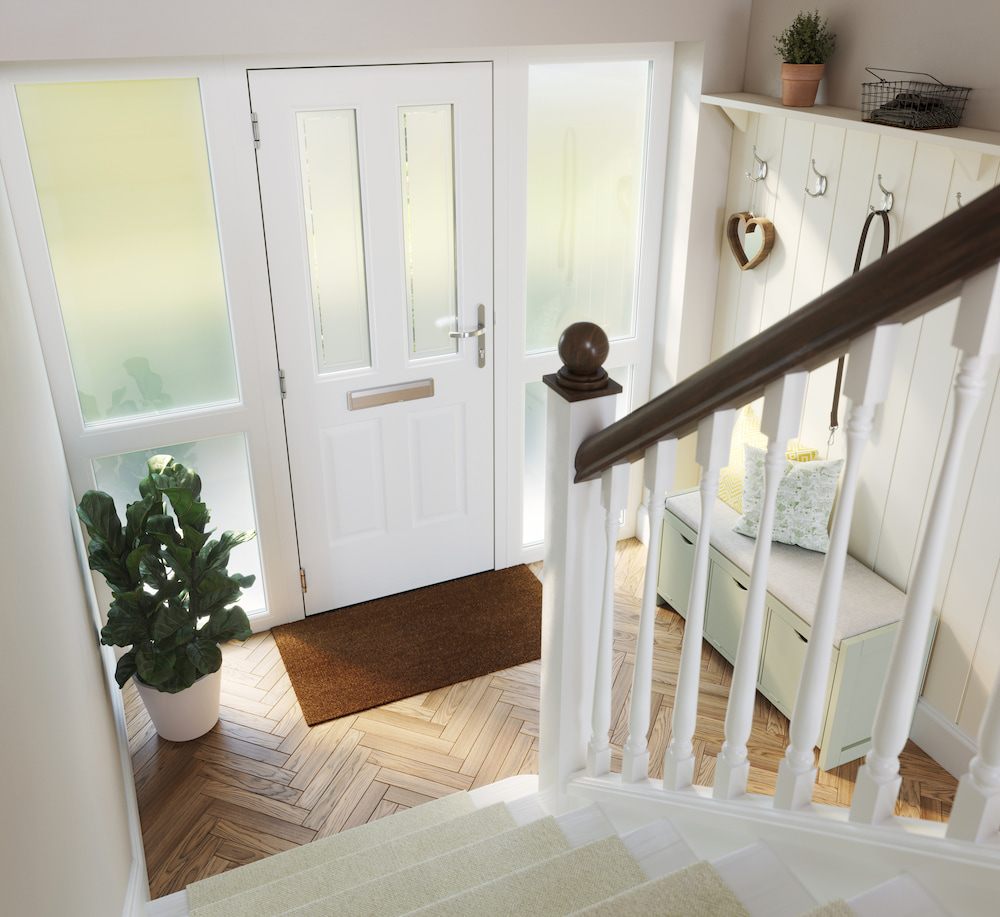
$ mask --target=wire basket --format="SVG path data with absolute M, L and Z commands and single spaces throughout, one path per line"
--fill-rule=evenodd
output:
M 862 120 L 916 130 L 936 129 L 958 127 L 963 115 L 970 88 L 945 85 L 929 74 L 914 72 L 865 67 L 879 81 L 862 83 Z M 885 80 L 878 72 L 899 73 L 927 77 L 933 82 L 913 80 Z

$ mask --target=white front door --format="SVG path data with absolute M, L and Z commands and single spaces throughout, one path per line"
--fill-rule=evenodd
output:
M 493 483 L 492 117 L 490 64 L 450 64 L 251 71 L 250 92 L 259 131 L 258 165 L 278 351 L 286 389 L 284 407 L 300 556 L 306 582 L 307 615 L 493 568 L 494 562 Z

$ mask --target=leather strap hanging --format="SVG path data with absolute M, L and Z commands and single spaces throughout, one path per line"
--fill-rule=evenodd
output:
M 888 251 L 890 235 L 890 227 L 888 211 L 884 210 L 872 211 L 867 216 L 861 236 L 852 274 L 857 273 L 860 268 L 868 232 L 873 219 L 877 215 L 881 217 L 883 225 L 883 243 L 880 257 L 884 256 Z M 838 417 L 839 403 L 845 358 L 841 356 L 838 362 L 830 420 L 830 442 L 832 443 L 834 435 L 839 425 Z

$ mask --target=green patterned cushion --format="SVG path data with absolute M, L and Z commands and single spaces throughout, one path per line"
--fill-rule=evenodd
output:
M 800 462 L 791 462 L 786 459 L 782 478 L 779 485 L 772 540 L 800 546 L 811 550 L 825 553 L 829 545 L 828 523 L 836 494 L 843 460 Z M 765 450 L 745 444 L 743 494 L 743 514 L 733 529 L 738 533 L 756 537 L 763 502 Z
M 760 419 L 750 406 L 746 406 L 737 413 L 731 443 L 729 462 L 720 472 L 718 496 L 738 513 L 743 513 L 742 494 L 744 467 L 744 446 L 748 444 L 756 447 L 767 448 L 767 437 L 760 432 Z M 789 440 L 786 455 L 791 461 L 810 461 L 818 458 L 818 451 L 796 440 Z

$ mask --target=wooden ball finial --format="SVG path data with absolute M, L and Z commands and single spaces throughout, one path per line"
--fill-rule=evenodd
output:
M 602 368 L 611 348 L 606 334 L 598 324 L 582 321 L 568 326 L 561 335 L 558 344 L 558 352 L 564 364 L 558 371 L 557 376 L 560 385 L 565 388 L 580 391 L 593 391 L 605 388 L 608 383 L 608 373 Z

